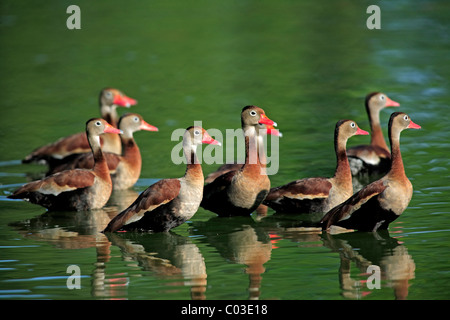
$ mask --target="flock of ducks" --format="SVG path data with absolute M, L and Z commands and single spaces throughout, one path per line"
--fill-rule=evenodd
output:
M 371 128 L 371 144 L 346 149 L 347 140 L 354 135 L 369 135 L 352 120 L 340 120 L 335 124 L 334 141 L 337 163 L 334 175 L 329 178 L 321 177 L 305 178 L 272 188 L 265 170 L 265 156 L 260 147 L 264 142 L 263 135 L 280 135 L 275 122 L 266 115 L 264 110 L 256 106 L 245 106 L 241 113 L 241 123 L 245 139 L 245 164 L 225 164 L 205 179 L 196 152 L 199 144 L 221 145 L 201 127 L 192 126 L 187 128 L 183 137 L 183 149 L 187 164 L 185 175 L 181 178 L 163 179 L 150 186 L 139 195 L 133 203 L 110 221 L 103 232 L 130 231 L 164 232 L 179 226 L 191 218 L 198 210 L 200 206 L 220 216 L 246 216 L 266 205 L 280 213 L 322 213 L 318 226 L 327 231 L 337 228 L 348 230 L 373 231 L 385 229 L 407 208 L 412 196 L 412 185 L 405 173 L 400 150 L 400 133 L 405 129 L 421 129 L 404 112 L 393 112 L 388 123 L 390 151 L 382 134 L 379 115 L 381 109 L 400 105 L 381 92 L 367 94 L 365 105 Z M 133 137 L 133 133 L 140 130 L 159 131 L 156 127 L 149 124 L 137 113 L 126 113 L 119 118 L 115 108 L 135 105 L 137 101 L 112 88 L 106 88 L 101 91 L 99 99 L 101 118 L 94 118 L 86 121 L 86 133 L 77 133 L 36 149 L 23 159 L 23 163 L 40 162 L 46 163 L 49 168 L 46 178 L 25 184 L 7 197 L 26 200 L 52 210 L 90 210 L 102 208 L 107 203 L 113 190 L 122 190 L 132 187 L 139 179 L 142 161 L 140 151 Z M 370 175 L 379 174 L 384 176 L 353 193 L 352 176 L 362 174 Z

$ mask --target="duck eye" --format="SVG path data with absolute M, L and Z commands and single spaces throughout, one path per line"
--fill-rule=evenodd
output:
M 111 97 L 112 96 L 112 92 L 108 91 L 105 92 L 107 93 L 105 93 L 107 97 Z
M 383 96 L 382 94 L 380 97 L 381 100 L 384 100 L 385 98 L 384 94 Z
M 134 122 L 138 122 L 139 120 L 139 118 L 138 117 L 134 117 L 133 121 L 134 119 Z
M 350 125 L 353 129 L 354 128 L 356 127 L 356 124 L 353 122 L 351 122 Z
M 403 117 L 405 121 L 408 121 L 408 116 L 406 115 Z
M 257 114 L 258 113 L 254 110 L 251 110 L 250 113 L 251 116 L 256 116 Z
M 101 124 L 101 121 L 96 121 L 95 125 L 98 126 L 102 125 Z
M 200 135 L 200 131 L 199 130 L 195 130 L 194 133 L 194 135 L 198 135 L 196 136 Z

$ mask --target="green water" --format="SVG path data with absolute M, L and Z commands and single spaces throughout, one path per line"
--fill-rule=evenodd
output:
M 450 6 L 447 0 L 378 2 L 381 12 L 381 30 L 369 30 L 366 26 L 368 1 L 218 1 L 214 0 L 158 1 L 114 1 L 105 2 L 77 1 L 81 9 L 81 30 L 68 30 L 66 26 L 68 1 L 2 1 L 0 5 L 0 86 L 1 90 L 0 109 L 0 213 L 0 299 L 282 299 L 450 299 L 449 156 L 449 23 Z M 298 229 L 297 217 L 276 217 L 270 209 L 267 217 L 221 219 L 202 209 L 187 223 L 166 234 L 118 234 L 108 238 L 99 232 L 108 221 L 150 184 L 161 178 L 179 177 L 184 174 L 185 166 L 171 163 L 171 150 L 178 143 L 170 140 L 173 131 L 200 121 L 206 129 L 234 129 L 240 126 L 239 114 L 243 106 L 253 104 L 261 106 L 284 134 L 279 143 L 279 171 L 270 177 L 273 187 L 299 178 L 332 175 L 335 165 L 332 140 L 335 122 L 350 117 L 363 129 L 369 129 L 363 103 L 365 95 L 372 91 L 382 91 L 401 104 L 400 110 L 409 114 L 423 129 L 402 132 L 401 145 L 406 172 L 414 187 L 413 198 L 408 208 L 386 233 L 375 234 L 357 233 L 335 236 Z M 42 165 L 20 165 L 20 160 L 34 148 L 68 134 L 84 130 L 85 120 L 98 115 L 97 98 L 100 89 L 107 86 L 119 88 L 139 102 L 132 110 L 159 128 L 160 132 L 139 132 L 134 135 L 144 159 L 141 178 L 131 192 L 114 194 L 104 210 L 75 213 L 46 213 L 45 209 L 25 202 L 8 200 L 6 196 L 23 183 L 40 176 L 46 170 Z M 81 272 L 81 289 L 67 289 L 67 267 L 77 265 Z M 381 271 L 381 289 L 368 288 L 367 266 L 377 265 Z M 383 110 L 381 116 L 385 132 L 391 110 Z M 368 137 L 353 137 L 348 145 L 365 143 Z M 219 165 L 204 165 L 205 174 L 214 171 Z

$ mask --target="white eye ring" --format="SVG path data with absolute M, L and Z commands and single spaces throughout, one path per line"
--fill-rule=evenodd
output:
M 356 127 L 356 124 L 353 122 L 351 122 L 350 125 L 353 129 L 354 128 Z
M 112 92 L 108 91 L 106 91 L 106 96 L 111 97 L 112 96 Z
M 196 136 L 200 135 L 200 131 L 199 130 L 195 130 L 194 133 L 194 135 L 198 135 Z
M 100 126 L 102 124 L 101 121 L 96 121 L 95 124 L 96 126 Z
M 257 114 L 257 112 L 253 110 L 251 110 L 250 113 L 251 116 L 256 116 Z
M 385 98 L 384 94 L 383 96 L 382 94 L 380 97 L 381 100 L 384 100 Z
M 137 117 L 135 117 L 133 118 L 134 122 L 139 122 L 139 118 Z
M 405 121 L 408 121 L 409 117 L 408 119 L 408 115 L 406 115 L 403 117 Z

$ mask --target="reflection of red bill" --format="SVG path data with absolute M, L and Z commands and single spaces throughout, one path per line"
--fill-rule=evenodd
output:
M 149 124 L 143 120 L 142 121 L 140 127 L 141 130 L 152 131 L 158 131 L 158 128 L 154 126 Z
M 114 96 L 113 104 L 118 105 L 124 107 L 129 107 L 137 104 L 137 102 L 135 99 L 125 96 L 127 95 L 122 95 L 118 94 Z
M 221 143 L 218 141 L 214 139 L 203 129 L 203 136 L 202 143 L 207 144 L 217 145 L 221 146 Z
M 277 126 L 276 122 L 275 122 L 267 117 L 265 114 L 261 114 L 259 122 L 260 124 L 264 124 L 268 125 Z

